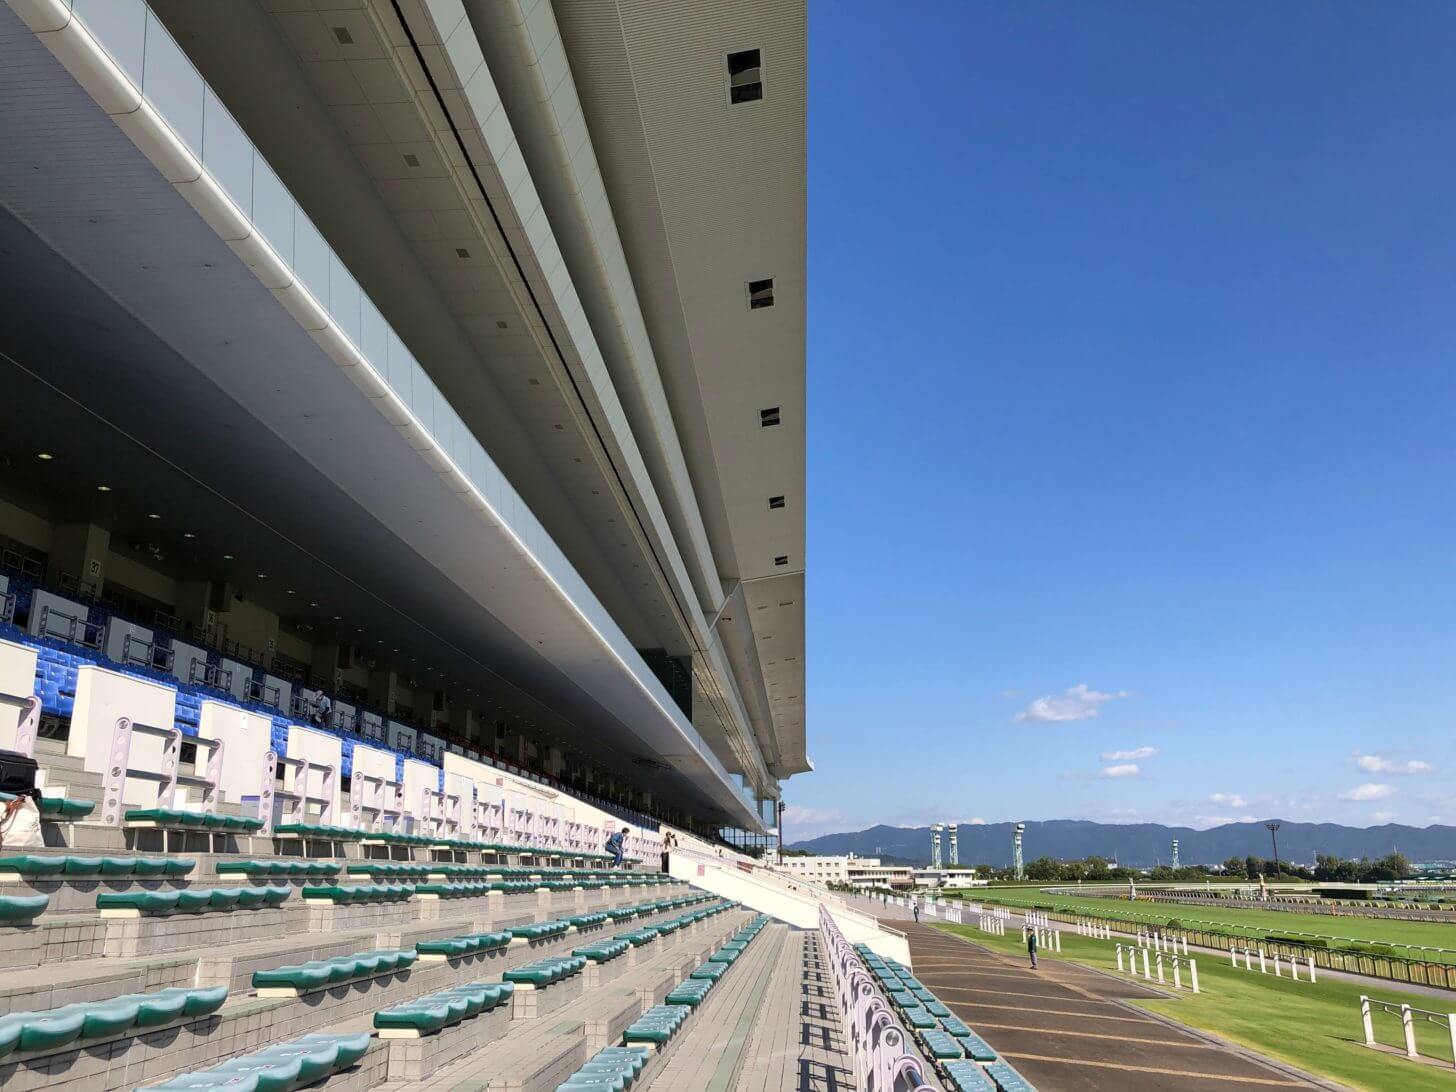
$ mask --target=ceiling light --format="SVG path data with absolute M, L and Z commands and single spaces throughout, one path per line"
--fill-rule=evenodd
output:
M 294 589 L 287 589 L 286 594 L 290 595 L 294 595 L 295 593 Z
M 36 456 L 43 461 L 50 461 L 55 457 L 51 454 L 46 452 L 41 452 Z
M 319 604 L 316 602 L 311 602 L 310 601 L 309 606 L 314 608 L 318 607 Z
M 233 560 L 233 555 L 229 554 L 224 554 L 223 557 L 224 560 Z
M 195 539 L 195 534 L 189 531 L 182 534 L 185 539 Z
M 333 616 L 333 620 L 337 621 L 341 621 L 342 620 L 342 616 Z
M 147 518 L 154 520 L 158 520 L 162 517 L 157 513 L 149 513 Z
M 97 490 L 100 492 L 110 492 L 112 488 L 108 485 L 102 484 L 97 486 Z
M 256 575 L 257 579 L 266 579 L 268 574 L 263 573 L 257 573 Z

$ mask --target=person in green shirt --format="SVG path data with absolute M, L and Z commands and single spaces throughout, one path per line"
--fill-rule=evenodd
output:
M 1038 945 L 1037 933 L 1035 929 L 1030 927 L 1026 927 L 1027 947 L 1030 958 L 1031 967 L 1034 971 L 1038 965 L 1037 961 Z

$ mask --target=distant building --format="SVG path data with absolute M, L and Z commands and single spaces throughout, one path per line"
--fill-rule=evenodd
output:
M 809 882 L 825 885 L 846 885 L 858 887 L 910 887 L 914 885 L 915 870 L 910 867 L 884 864 L 877 858 L 864 858 L 852 854 L 839 856 L 787 856 L 776 869 Z

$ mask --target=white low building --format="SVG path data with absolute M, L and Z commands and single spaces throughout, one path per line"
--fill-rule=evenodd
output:
M 878 858 L 863 858 L 852 854 L 837 856 L 787 856 L 776 866 L 780 871 L 806 881 L 824 885 L 846 885 L 860 887 L 909 887 L 913 885 L 914 870 L 908 866 L 883 864 Z

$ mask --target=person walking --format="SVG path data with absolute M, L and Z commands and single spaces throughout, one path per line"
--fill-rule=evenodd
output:
M 625 837 L 629 832 L 629 828 L 625 827 L 619 832 L 615 832 L 606 840 L 605 847 L 613 859 L 613 867 L 619 869 L 623 867 L 624 859 L 624 843 Z
M 1031 969 L 1036 970 L 1038 967 L 1038 940 L 1036 928 L 1026 926 L 1027 948 L 1030 958 Z
M 670 852 L 676 848 L 677 843 L 674 835 L 671 831 L 667 831 L 664 836 L 662 844 L 661 857 L 661 867 L 660 871 L 664 874 L 668 874 L 670 870 L 669 868 Z
M 911 907 L 914 921 L 918 924 L 920 916 L 919 903 L 913 899 L 911 901 Z

